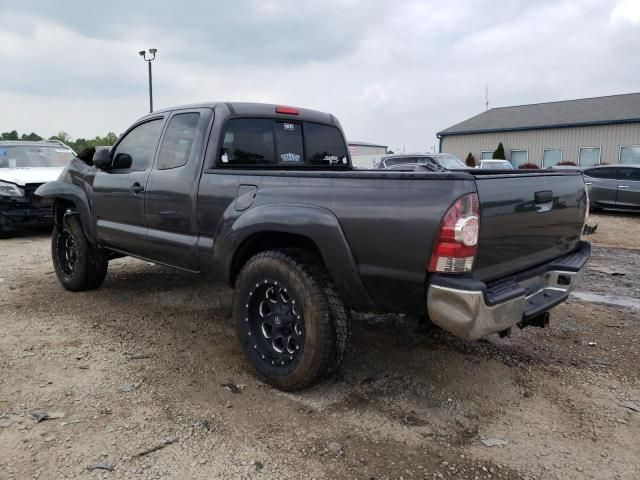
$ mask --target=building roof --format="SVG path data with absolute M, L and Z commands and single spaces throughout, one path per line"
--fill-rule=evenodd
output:
M 640 122 L 640 93 L 632 93 L 616 95 L 543 103 L 505 107 L 493 108 L 439 132 L 438 136 L 455 135 L 473 133 L 482 133 L 538 129 Z
M 383 145 L 366 142 L 354 141 L 347 141 L 348 145 L 360 146 L 373 147 L 387 148 L 387 145 Z

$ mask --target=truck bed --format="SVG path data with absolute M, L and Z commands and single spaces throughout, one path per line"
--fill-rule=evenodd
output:
M 440 222 L 449 206 L 462 195 L 477 191 L 480 199 L 480 241 L 474 277 L 483 280 L 490 280 L 535 266 L 578 247 L 585 207 L 582 174 L 570 171 L 554 172 L 455 171 L 442 173 L 352 170 L 348 171 L 209 169 L 202 176 L 198 194 L 198 222 L 201 235 L 213 244 L 220 233 L 216 220 L 222 216 L 231 222 L 244 213 L 232 208 L 240 186 L 256 187 L 255 197 L 250 210 L 272 205 L 308 205 L 327 210 L 337 219 L 355 260 L 357 271 L 376 309 L 408 312 L 425 311 L 424 288 L 427 277 L 427 266 Z M 551 191 L 553 196 L 550 211 L 538 213 L 534 194 L 542 191 Z M 348 280 L 346 271 L 343 288 L 348 289 Z M 357 308 L 363 299 L 352 298 Z M 291 216 L 290 222 L 305 221 Z M 214 269 L 221 269 L 222 265 L 210 265 Z

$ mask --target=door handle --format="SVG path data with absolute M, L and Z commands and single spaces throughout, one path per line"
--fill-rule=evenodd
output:
M 142 186 L 137 182 L 130 187 L 130 189 L 135 195 L 144 191 L 144 187 Z
M 592 185 L 592 182 L 585 182 L 585 185 L 590 186 L 588 185 Z
M 534 196 L 534 200 L 536 204 L 548 203 L 553 201 L 553 193 L 550 189 L 546 191 L 541 191 L 535 192 Z
M 621 189 L 627 189 L 630 187 L 626 185 L 619 185 L 618 188 Z

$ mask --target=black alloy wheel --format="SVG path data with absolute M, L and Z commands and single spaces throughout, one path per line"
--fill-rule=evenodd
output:
M 253 347 L 264 362 L 276 367 L 284 367 L 294 360 L 304 347 L 304 322 L 301 303 L 293 296 L 287 286 L 276 280 L 265 280 L 261 283 L 257 283 L 249 294 L 250 298 L 245 319 L 248 324 L 249 343 L 253 342 Z

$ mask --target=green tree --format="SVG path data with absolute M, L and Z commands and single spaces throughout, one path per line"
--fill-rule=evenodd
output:
M 506 158 L 503 144 L 500 142 L 497 148 L 494 152 L 492 156 L 493 159 L 499 159 L 506 160 Z
M 3 132 L 1 135 L 0 139 L 3 141 L 10 141 L 12 140 L 15 141 L 20 139 L 16 130 L 12 130 L 11 132 Z
M 472 153 L 470 152 L 466 158 L 465 163 L 468 167 L 473 168 L 476 166 L 476 162 L 474 157 Z
M 21 140 L 26 141 L 39 141 L 43 140 L 43 138 L 37 134 L 33 132 L 29 133 L 31 134 L 22 134 L 21 139 Z
M 55 135 L 49 138 L 49 140 L 58 140 L 66 144 L 72 143 L 72 139 L 69 134 L 63 131 L 60 131 Z

